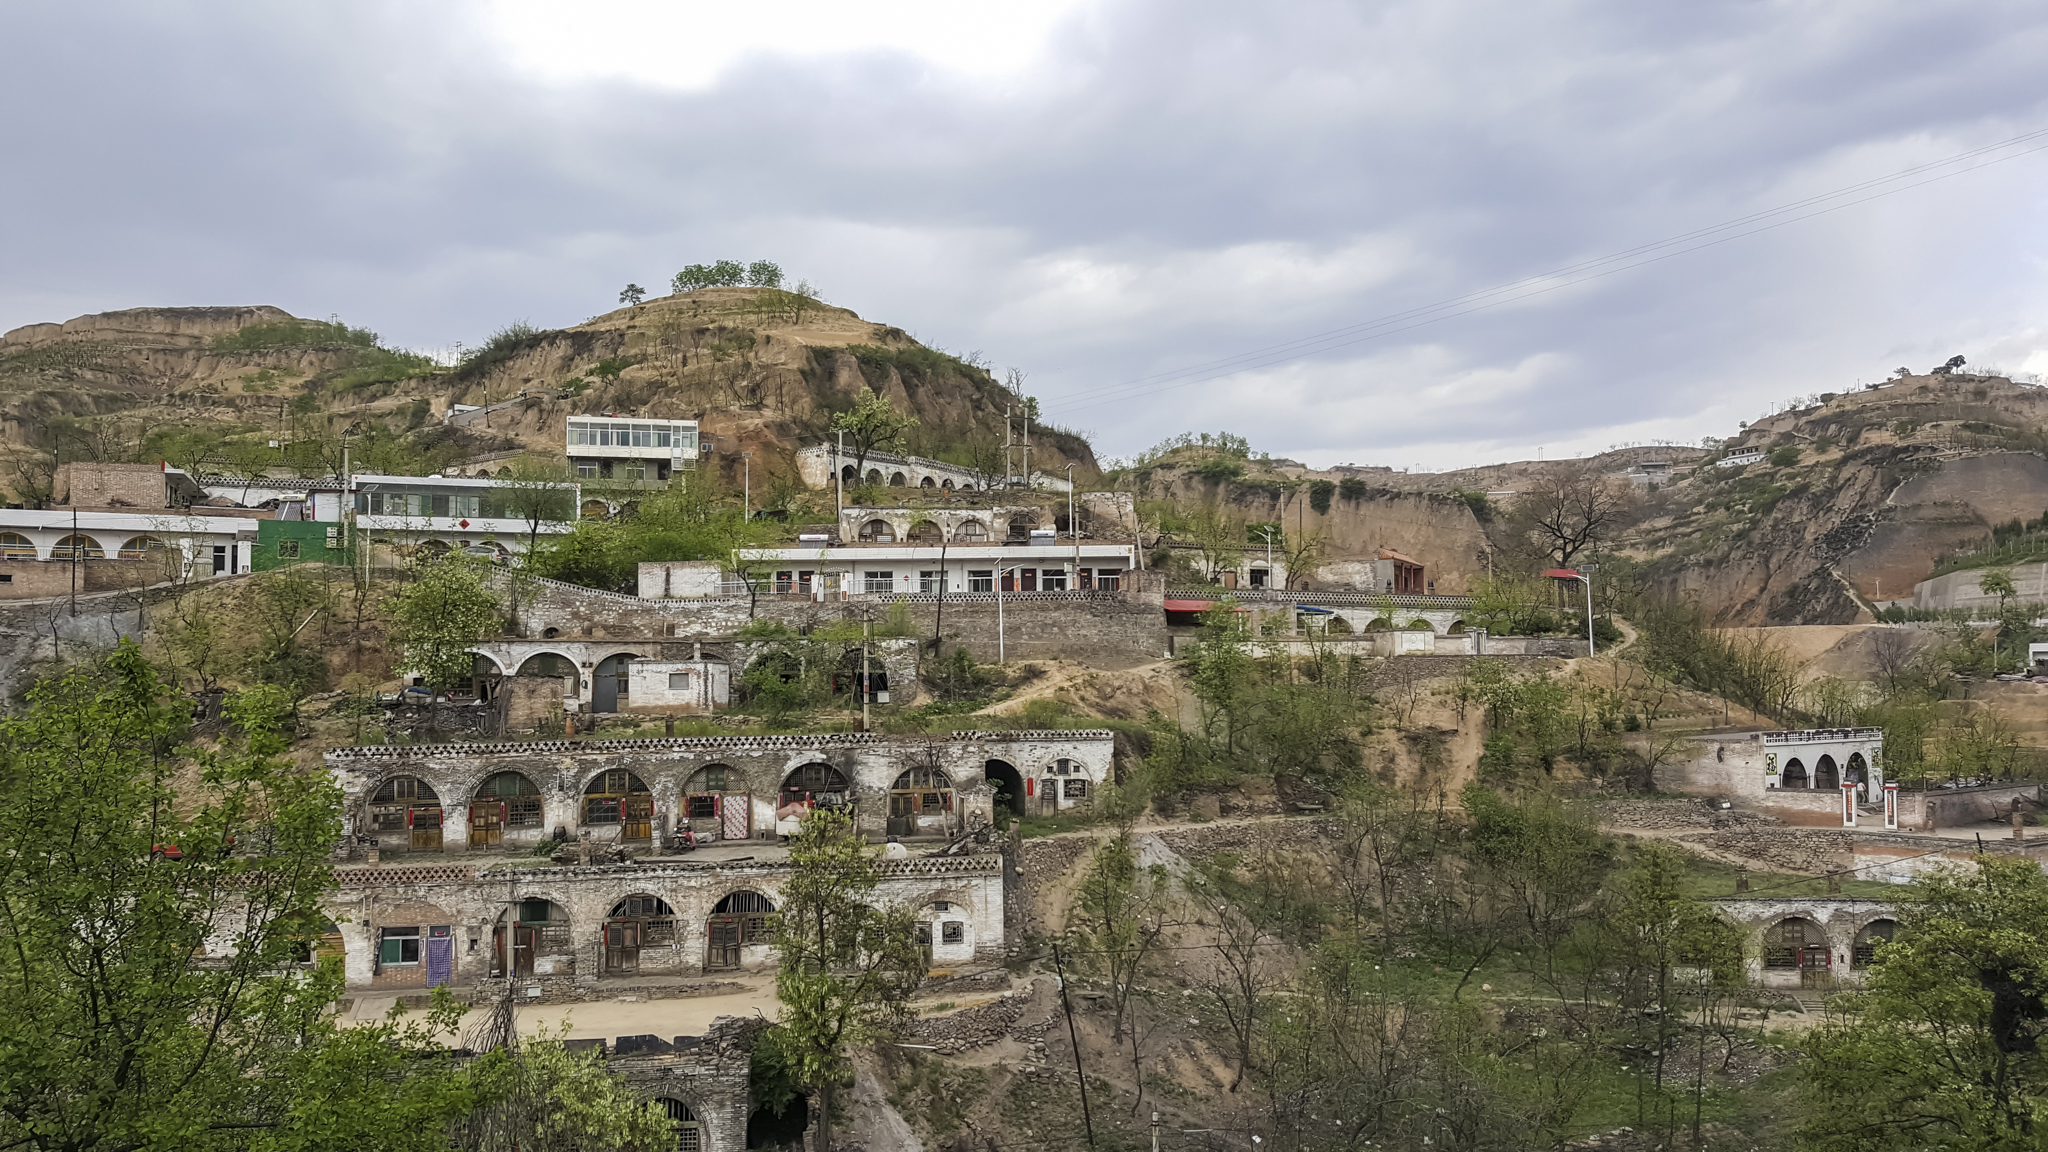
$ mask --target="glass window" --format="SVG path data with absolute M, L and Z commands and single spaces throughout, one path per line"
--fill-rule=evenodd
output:
M 863 573 L 864 591 L 871 594 L 893 592 L 894 584 L 894 576 L 893 571 L 881 570 L 871 570 Z
M 1064 782 L 1064 799 L 1081 799 L 1087 796 L 1088 781 L 1084 779 L 1069 779 Z
M 653 428 L 654 447 L 670 447 L 672 432 L 669 426 L 664 425 Z
M 682 449 L 682 455 L 695 456 L 698 451 L 699 434 L 694 430 L 679 430 L 676 434 L 675 444 Z
M 450 497 L 445 494 L 431 496 L 431 515 L 445 517 L 450 515 Z
M 646 479 L 646 462 L 638 460 L 622 461 L 618 468 L 620 478 L 630 481 L 640 481 Z
M 569 444 L 574 445 L 586 445 L 592 443 L 590 429 L 587 424 L 580 422 L 571 422 L 569 426 Z
M 576 462 L 576 473 L 579 478 L 588 479 L 595 478 L 598 473 L 597 461 L 588 459 L 581 459 Z
M 959 944 L 964 942 L 964 922 L 954 921 L 947 921 L 941 923 L 941 942 L 947 944 Z
M 634 437 L 634 447 L 654 447 L 653 436 L 653 428 L 649 425 L 635 425 L 633 429 Z
M 380 942 L 380 962 L 384 965 L 410 965 L 420 963 L 420 931 L 418 927 L 401 928 L 387 928 L 382 930 Z
M 670 691 L 689 691 L 691 687 L 691 673 L 686 672 L 671 672 L 668 677 L 668 686 Z
M 994 591 L 994 570 L 967 570 L 967 591 L 971 593 L 988 593 Z
M 920 593 L 943 593 L 948 591 L 946 575 L 943 571 L 921 571 L 919 575 Z
M 686 798 L 686 816 L 693 818 L 709 818 L 717 815 L 716 804 L 716 798 L 709 795 L 694 795 Z
M 1111 591 L 1118 591 L 1120 587 L 1120 572 L 1106 569 L 1099 569 L 1096 574 L 1095 581 L 1096 590 Z
M 1066 591 L 1067 580 L 1065 571 L 1060 569 L 1043 569 L 1041 573 L 1040 589 L 1046 591 Z

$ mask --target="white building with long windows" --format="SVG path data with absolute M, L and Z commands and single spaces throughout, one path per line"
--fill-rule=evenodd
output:
M 1058 527 L 1039 509 L 1024 507 L 919 509 L 846 508 L 833 530 L 801 533 L 795 546 L 749 550 L 740 557 L 750 568 L 743 578 L 766 583 L 774 594 L 810 594 L 819 596 L 1021 592 L 1120 591 L 1138 560 L 1134 544 L 1084 539 Z M 732 587 L 677 589 L 681 574 L 646 564 L 642 579 L 666 586 L 643 591 L 643 595 L 731 594 Z
M 654 419 L 604 414 L 567 417 L 565 452 L 580 479 L 629 483 L 666 484 L 673 475 L 698 460 L 700 444 L 700 427 L 698 421 Z
M 487 546 L 500 554 L 525 551 L 530 539 L 570 532 L 579 515 L 579 485 L 532 486 L 492 479 L 431 476 L 358 475 L 351 476 L 349 488 L 359 530 L 368 534 L 373 542 L 407 548 Z

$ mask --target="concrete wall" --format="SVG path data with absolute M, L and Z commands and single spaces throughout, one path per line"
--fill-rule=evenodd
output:
M 1773 814 L 1792 824 L 1841 826 L 1841 802 L 1839 786 L 1816 787 L 1816 773 L 1823 755 L 1835 761 L 1837 785 L 1848 773 L 1853 757 L 1861 757 L 1865 779 L 1856 796 L 1864 811 L 1858 820 L 1877 819 L 1884 776 L 1881 732 L 1875 729 L 1702 733 L 1695 737 L 1696 756 L 1659 765 L 1652 775 L 1659 791 L 1727 798 Z M 1787 773 L 1795 759 L 1806 772 L 1805 787 L 1786 785 Z
M 560 639 L 727 638 L 754 619 L 778 620 L 801 632 L 837 621 L 884 617 L 897 602 L 904 604 L 920 636 L 930 638 L 936 621 L 949 642 L 956 642 L 982 661 L 997 659 L 1000 620 L 1003 650 L 1009 659 L 1074 658 L 1111 666 L 1129 666 L 1161 659 L 1168 648 L 1161 593 L 1144 591 L 1005 594 L 999 611 L 994 595 L 948 594 L 941 605 L 936 595 L 861 596 L 822 602 L 807 596 L 761 596 L 751 605 L 746 597 L 650 601 L 541 579 L 521 606 L 520 621 L 523 636 L 539 639 L 551 629 Z
M 1983 592 L 1979 582 L 1988 569 L 1972 569 L 1945 574 L 1916 584 L 1910 601 L 1912 607 L 1922 609 L 1943 609 L 1970 608 L 1995 613 L 2000 603 L 1997 596 Z M 2034 562 L 2012 566 L 2010 570 L 2020 603 L 2048 603 L 2048 562 Z

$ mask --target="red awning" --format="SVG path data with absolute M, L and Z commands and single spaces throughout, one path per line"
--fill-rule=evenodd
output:
M 1215 601 L 1201 600 L 1167 599 L 1164 603 L 1164 610 L 1170 612 L 1200 612 L 1205 611 L 1215 606 Z
M 1545 578 L 1574 580 L 1579 578 L 1580 574 L 1575 570 L 1560 568 L 1553 568 L 1544 573 Z

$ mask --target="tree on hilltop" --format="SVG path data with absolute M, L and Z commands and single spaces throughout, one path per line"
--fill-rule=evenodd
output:
M 631 306 L 637 306 L 645 299 L 646 290 L 634 283 L 629 283 L 621 292 L 619 296 L 619 302 Z

